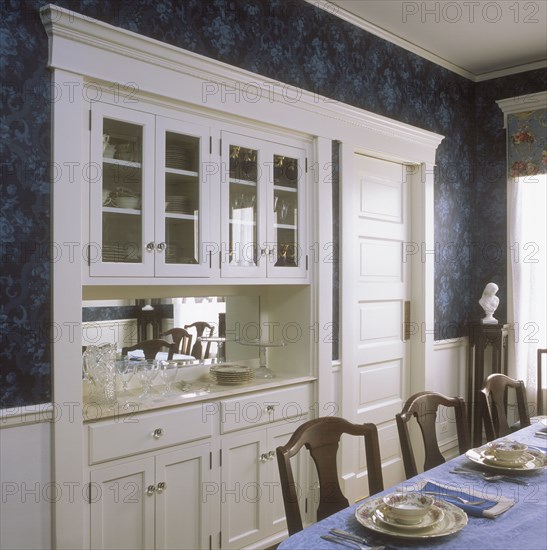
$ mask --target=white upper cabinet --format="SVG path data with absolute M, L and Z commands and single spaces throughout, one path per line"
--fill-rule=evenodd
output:
M 202 168 L 209 158 L 209 129 L 190 123 L 106 104 L 96 103 L 92 105 L 91 156 L 91 167 L 97 167 L 90 176 L 90 222 L 89 267 L 91 276 L 166 277 L 208 276 L 211 259 L 205 253 L 203 244 L 209 240 L 209 228 L 201 213 L 209 201 L 209 193 L 203 178 Z
M 221 273 L 223 277 L 305 278 L 307 273 L 307 253 L 305 237 L 305 211 L 306 149 L 271 142 L 246 136 L 222 132 L 221 215 L 222 233 L 221 244 Z
M 166 110 L 148 112 L 97 102 L 91 108 L 89 192 L 89 279 L 125 277 L 144 278 L 149 282 L 163 278 L 188 278 L 218 280 L 229 278 L 230 282 L 269 279 L 293 281 L 307 279 L 306 208 L 306 180 L 307 144 L 287 137 L 287 143 L 270 142 L 260 130 L 243 135 L 223 130 L 221 125 L 204 117 L 191 116 L 192 122 L 165 115 Z M 221 137 L 220 149 L 211 154 L 213 134 Z

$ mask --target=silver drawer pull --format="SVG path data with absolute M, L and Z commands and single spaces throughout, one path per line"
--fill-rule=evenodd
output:
M 164 482 L 159 482 L 157 485 L 157 493 L 162 493 L 166 488 L 166 483 Z
M 156 491 L 156 487 L 153 485 L 149 485 L 147 488 L 146 493 L 148 496 L 152 496 L 155 492 Z
M 153 433 L 153 437 L 156 439 L 160 439 L 164 434 L 165 433 L 163 429 L 161 428 L 156 428 Z

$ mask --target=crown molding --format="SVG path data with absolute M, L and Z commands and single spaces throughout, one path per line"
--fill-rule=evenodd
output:
M 489 72 L 481 73 L 474 73 L 414 43 L 359 17 L 339 6 L 334 2 L 317 2 L 317 0 L 304 0 L 317 8 L 322 9 L 330 14 L 338 17 L 372 34 L 392 43 L 457 74 L 473 82 L 479 82 L 510 75 L 547 67 L 547 60 L 543 60 Z M 332 8 L 336 5 L 336 9 Z
M 547 108 L 547 91 L 546 91 L 509 98 L 496 101 L 499 107 L 502 111 L 504 115 L 504 128 L 507 128 L 507 119 L 508 115 L 523 112 L 528 112 Z
M 395 138 L 415 149 L 405 161 L 434 162 L 434 153 L 443 136 L 405 124 L 257 74 L 85 16 L 64 8 L 49 4 L 39 11 L 48 36 L 49 44 L 48 66 L 84 76 L 87 80 L 117 83 L 138 80 L 138 93 L 173 99 L 176 95 L 173 90 L 185 90 L 179 100 L 202 111 L 207 110 L 256 121 L 317 136 L 360 142 L 366 132 L 372 133 L 371 141 L 378 141 L 377 150 L 398 148 L 390 141 Z

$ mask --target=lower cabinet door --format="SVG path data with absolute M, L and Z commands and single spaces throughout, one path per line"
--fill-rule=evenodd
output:
M 222 442 L 221 495 L 221 512 L 222 548 L 242 548 L 282 532 L 286 529 L 285 512 L 280 484 L 276 454 L 276 448 L 287 443 L 295 429 L 304 421 L 289 422 L 273 427 L 244 430 L 240 433 L 224 437 Z M 293 461 L 295 479 L 301 489 L 300 502 L 303 515 L 307 494 L 307 460 L 309 453 L 304 449 Z
M 269 465 L 262 455 L 266 452 L 266 429 L 246 430 L 240 434 L 234 434 L 223 438 L 222 443 L 221 492 L 221 530 L 222 548 L 236 549 L 245 547 L 262 539 L 266 523 L 266 519 L 269 484 Z
M 209 549 L 213 544 L 212 537 L 213 533 L 218 534 L 218 517 L 215 522 L 215 514 L 218 516 L 220 497 L 218 480 L 211 469 L 211 445 L 206 443 L 156 456 L 156 550 Z M 217 477 L 219 469 L 215 469 Z
M 95 469 L 90 473 L 91 545 L 92 550 L 122 550 L 135 549 L 150 550 L 154 549 L 154 490 L 147 492 L 149 487 L 154 487 L 154 458 L 146 458 L 108 467 Z

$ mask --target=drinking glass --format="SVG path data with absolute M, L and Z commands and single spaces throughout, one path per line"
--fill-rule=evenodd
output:
M 178 370 L 178 363 L 175 361 L 160 361 L 160 375 L 164 383 L 164 390 L 161 395 L 164 397 L 172 397 L 178 394 L 172 391 L 172 385 L 176 378 Z
M 128 385 L 130 381 L 135 373 L 136 367 L 136 362 L 131 360 L 127 357 L 125 357 L 121 360 L 116 361 L 116 368 L 117 374 L 121 382 L 123 394 L 127 397 L 128 389 Z M 128 399 L 124 399 L 124 403 L 126 403 Z
M 158 373 L 158 364 L 156 360 L 143 359 L 143 360 L 136 361 L 136 372 L 141 383 L 142 391 L 138 398 L 143 401 L 151 399 L 150 391 L 151 391 L 153 381 Z

